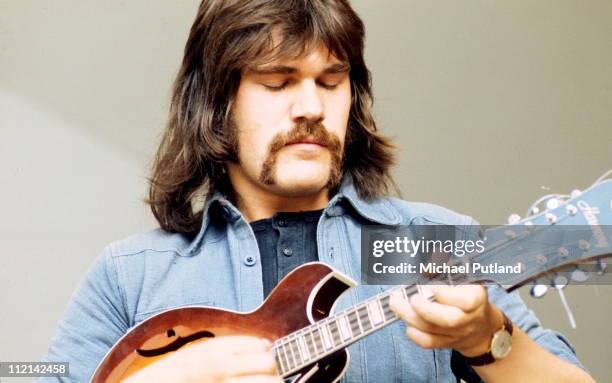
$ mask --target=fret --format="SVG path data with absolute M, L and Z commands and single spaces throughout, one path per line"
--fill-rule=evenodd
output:
M 377 299 L 378 307 L 379 307 L 383 322 L 387 321 L 387 319 L 385 315 L 385 312 L 383 308 L 382 301 L 381 299 Z
M 309 359 L 310 359 L 310 355 L 305 343 L 304 336 L 305 335 L 300 334 L 297 339 L 300 350 L 300 352 L 303 357 L 302 359 L 305 361 Z
M 404 299 L 409 300 L 409 298 L 407 294 L 406 287 L 407 286 L 401 286 L 400 289 L 404 298 Z
M 295 351 L 298 358 L 298 362 L 299 364 L 303 364 L 304 363 L 303 356 L 300 351 L 299 345 L 297 337 L 294 336 L 294 338 L 292 341 L 292 347 Z
M 275 355 L 275 361 L 277 366 L 278 366 L 280 374 L 282 375 L 285 371 L 285 368 L 279 355 Z
M 351 311 L 346 315 L 348 315 L 350 326 L 352 333 L 352 337 L 356 337 L 361 334 L 360 327 L 361 327 L 358 321 L 357 315 L 355 311 Z
M 313 331 L 314 335 L 315 343 L 316 348 L 317 346 L 318 353 L 323 353 L 324 351 L 324 349 L 320 333 L 319 329 L 315 327 L 312 331 Z
M 380 299 L 381 305 L 383 309 L 384 317 L 387 321 L 395 318 L 395 314 L 393 312 L 390 308 L 389 301 L 390 301 L 390 297 L 391 296 L 387 295 Z
M 325 325 L 323 324 L 321 324 L 319 328 L 321 329 L 321 333 L 324 343 L 324 345 L 326 349 L 330 349 L 333 348 L 331 341 L 330 336 Z
M 286 346 L 288 345 L 285 343 L 282 344 L 283 355 L 285 359 L 289 370 L 293 369 L 295 366 L 295 364 L 291 362 L 290 358 L 289 357 L 289 353 Z
M 356 315 L 358 326 L 359 324 L 360 334 L 358 335 L 362 335 L 364 332 L 363 326 L 361 321 L 360 319 L 359 308 L 356 309 L 357 315 Z
M 297 363 L 294 357 L 293 358 L 293 353 L 289 343 L 289 341 L 287 341 L 284 345 L 285 350 L 287 357 L 288 363 L 291 369 L 295 368 L 297 365 Z M 288 347 L 288 352 L 287 350 Z
M 331 331 L 332 337 L 335 344 L 336 345 L 340 345 L 342 342 L 342 340 L 339 333 L 339 329 L 336 320 L 332 319 L 331 321 L 330 319 L 329 327 Z
M 291 369 L 287 366 L 287 362 L 283 357 L 282 349 L 281 351 L 282 344 L 280 344 L 275 347 L 276 349 L 276 355 L 277 363 L 280 367 L 282 372 L 288 371 Z
M 345 341 L 351 338 L 350 330 L 348 325 L 347 318 L 344 314 L 338 318 L 338 320 L 341 336 L 342 336 L 342 340 Z
M 359 316 L 360 323 L 362 324 L 362 332 L 366 332 L 370 330 L 372 327 L 368 314 L 367 308 L 366 306 L 362 306 L 357 309 Z
M 310 355 L 314 355 L 318 354 L 317 350 L 314 344 L 314 339 L 312 334 L 313 333 L 309 331 L 304 335 L 309 352 Z
M 374 326 L 376 326 L 381 323 L 383 322 L 382 312 L 381 311 L 380 312 L 378 299 L 376 299 L 369 302 L 368 303 L 366 307 L 368 308 L 368 312 L 370 315 L 371 322 L 372 322 Z
M 295 360 L 295 364 L 297 367 L 300 363 L 301 365 L 301 360 L 298 360 L 299 354 L 299 353 L 295 344 L 294 343 L 294 339 L 292 339 L 287 343 L 289 344 L 289 348 L 293 357 L 293 359 Z

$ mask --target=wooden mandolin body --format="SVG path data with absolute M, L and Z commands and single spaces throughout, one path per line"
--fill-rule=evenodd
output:
M 239 335 L 249 335 L 267 339 L 273 342 L 287 335 L 329 315 L 336 300 L 346 289 L 354 285 L 354 282 L 334 269 L 322 263 L 310 263 L 301 266 L 290 273 L 278 284 L 261 306 L 251 312 L 243 313 L 209 307 L 192 306 L 168 310 L 149 318 L 133 328 L 120 339 L 109 351 L 96 370 L 91 380 L 94 383 L 110 383 L 119 382 L 136 372 L 166 357 L 187 344 L 205 341 L 213 337 Z M 343 349 L 303 369 L 295 375 L 298 382 L 334 382 L 342 376 L 348 364 L 348 352 Z

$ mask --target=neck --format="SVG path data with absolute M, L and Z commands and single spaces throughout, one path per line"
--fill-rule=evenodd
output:
M 369 298 L 365 301 L 341 311 L 285 336 L 277 340 L 274 345 L 274 351 L 281 376 L 288 377 L 305 367 L 331 354 L 384 327 L 398 319 L 390 306 L 391 294 L 395 293 L 407 299 L 414 294 L 419 293 L 429 300 L 433 300 L 433 293 L 429 285 L 414 285 L 396 287 Z
M 237 206 L 248 222 L 254 221 L 271 217 L 278 212 L 290 212 L 309 211 L 323 209 L 326 207 L 329 201 L 329 190 L 325 188 L 312 192 L 282 194 L 275 191 L 273 187 L 267 189 L 249 180 L 245 177 L 237 176 L 230 171 L 230 177 L 236 198 Z
M 278 212 L 288 212 L 311 211 L 325 208 L 328 202 L 327 189 L 323 192 L 315 195 L 294 197 L 287 197 L 265 194 L 250 193 L 242 194 L 236 190 L 238 207 L 249 223 L 250 222 L 271 217 Z

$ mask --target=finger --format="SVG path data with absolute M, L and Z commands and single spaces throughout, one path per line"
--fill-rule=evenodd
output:
M 239 354 L 262 352 L 270 350 L 272 343 L 266 339 L 250 336 L 224 336 L 220 337 L 217 337 L 202 343 L 223 352 L 229 352 Z
M 429 301 L 420 294 L 416 294 L 411 297 L 410 303 L 415 313 L 424 320 L 444 329 L 461 327 L 469 321 L 470 316 L 457 307 Z
M 283 379 L 278 376 L 264 375 L 252 375 L 250 376 L 245 376 L 228 378 L 224 380 L 224 383 L 283 383 Z
M 398 317 L 404 321 L 410 326 L 418 328 L 422 331 L 434 334 L 445 335 L 447 331 L 444 329 L 431 323 L 426 321 L 414 312 L 409 302 L 400 297 L 392 296 L 390 300 L 390 308 L 395 312 Z
M 454 338 L 449 337 L 442 335 L 437 335 L 424 332 L 414 327 L 408 327 L 406 331 L 407 336 L 416 344 L 421 347 L 429 349 L 436 348 L 449 348 L 454 340 Z
M 441 285 L 437 286 L 433 286 L 435 301 L 442 304 L 454 306 L 459 308 L 465 312 L 473 312 L 484 304 L 488 299 L 486 288 L 481 285 L 466 285 L 452 286 Z

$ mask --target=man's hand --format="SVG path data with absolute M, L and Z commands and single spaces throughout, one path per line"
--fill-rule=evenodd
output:
M 462 285 L 460 286 L 430 286 L 434 292 L 435 301 L 429 301 L 419 294 L 414 294 L 408 303 L 400 294 L 394 294 L 391 298 L 390 307 L 399 317 L 407 323 L 407 335 L 418 345 L 424 348 L 453 348 L 465 356 L 471 357 L 486 353 L 489 347 L 492 334 L 503 326 L 503 317 L 500 311 L 493 305 L 489 303 L 486 288 L 480 285 Z
M 264 339 L 245 336 L 231 336 L 214 338 L 198 343 L 185 345 L 177 351 L 137 372 L 124 381 L 124 383 L 147 382 L 176 382 L 186 383 L 190 382 L 207 383 L 283 383 L 277 371 L 274 355 L 270 351 L 271 343 Z

